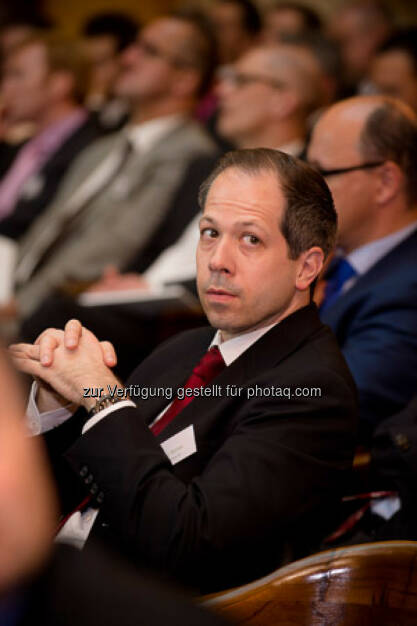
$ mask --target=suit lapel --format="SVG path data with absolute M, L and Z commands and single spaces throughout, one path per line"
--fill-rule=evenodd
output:
M 377 282 L 397 272 L 397 265 L 401 265 L 401 272 L 407 265 L 407 260 L 409 257 L 409 262 L 410 270 L 414 272 L 416 260 L 417 240 L 417 231 L 415 231 L 402 242 L 396 246 L 365 273 L 359 277 L 352 287 L 338 298 L 321 316 L 324 323 L 329 324 L 334 327 L 352 303 L 357 302 L 361 297 L 366 298 L 368 289 L 374 286 Z
M 157 437 L 157 441 L 163 441 L 192 424 L 210 410 L 219 402 L 228 401 L 225 391 L 227 385 L 244 386 L 264 371 L 272 368 L 282 361 L 295 351 L 314 333 L 323 328 L 315 304 L 311 304 L 297 311 L 283 320 L 264 335 L 219 374 L 209 386 L 220 385 L 223 392 L 221 397 L 196 397 L 181 412 Z M 181 386 L 186 380 L 199 359 L 192 362 L 190 358 L 187 362 L 187 376 L 176 379 L 176 385 Z M 172 378 L 168 375 L 165 380 L 169 380 L 172 386 Z M 200 353 L 200 359 L 204 352 L 204 348 Z

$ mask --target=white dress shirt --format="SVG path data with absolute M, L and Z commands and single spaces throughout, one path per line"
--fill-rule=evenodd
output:
M 58 534 L 56 540 L 61 542 L 68 543 L 79 549 L 83 547 L 98 514 L 98 509 L 89 507 L 83 512 L 78 511 L 72 514 Z M 248 332 L 227 340 L 223 342 L 221 332 L 217 331 L 208 349 L 217 345 L 227 367 L 275 325 L 276 323 Z M 61 424 L 73 415 L 66 407 L 40 414 L 36 404 L 37 383 L 33 383 L 28 403 L 27 412 L 29 427 L 33 435 L 44 433 Z M 101 411 L 87 421 L 82 430 L 83 434 L 108 415 L 127 406 L 136 406 L 134 402 L 127 400 L 118 403 Z M 171 401 L 160 413 L 150 426 L 160 419 L 172 403 Z

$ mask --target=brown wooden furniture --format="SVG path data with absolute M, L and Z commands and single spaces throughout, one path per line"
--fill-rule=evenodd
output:
M 237 624 L 248 626 L 272 626 L 276 624 L 284 626 L 395 626 L 417 626 L 417 542 L 397 541 L 365 544 L 326 551 L 298 561 L 279 569 L 269 576 L 245 586 L 203 598 L 203 604 Z

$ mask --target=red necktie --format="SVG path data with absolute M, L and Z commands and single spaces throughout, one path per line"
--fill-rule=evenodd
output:
M 190 388 L 193 389 L 200 387 L 205 386 L 221 372 L 224 368 L 225 364 L 221 354 L 217 346 L 214 346 L 206 353 L 201 360 L 195 367 L 191 375 L 185 384 L 184 389 Z M 183 400 L 176 397 L 169 408 L 163 415 L 151 428 L 151 430 L 155 436 L 159 434 L 180 412 L 186 406 L 192 401 L 194 395 L 184 396 Z

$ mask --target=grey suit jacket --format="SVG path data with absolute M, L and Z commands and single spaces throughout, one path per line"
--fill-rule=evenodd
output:
M 69 280 L 89 280 L 98 278 L 107 263 L 122 267 L 146 244 L 168 212 L 171 198 L 181 183 L 187 166 L 198 156 L 215 152 L 215 147 L 211 140 L 197 124 L 188 120 L 182 120 L 143 155 L 132 152 L 120 173 L 112 183 L 94 197 L 71 225 L 70 231 L 62 242 L 39 268 L 22 284 L 17 286 L 17 298 L 20 311 L 23 317 L 31 313 L 50 292 L 54 288 Z M 119 150 L 126 137 L 120 132 L 96 142 L 77 159 L 64 181 L 53 203 L 31 227 L 22 241 L 19 263 L 37 252 L 47 231 L 60 223 L 71 199 L 83 184 L 113 150 Z

